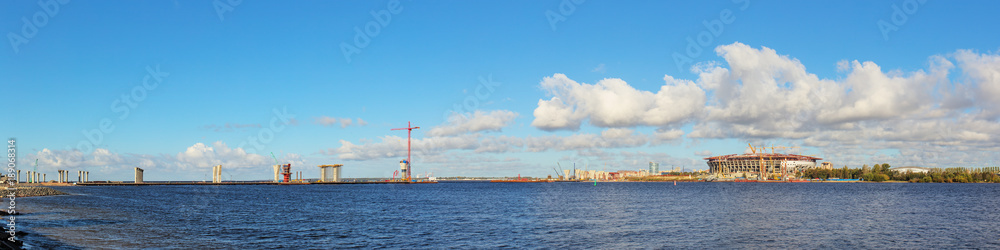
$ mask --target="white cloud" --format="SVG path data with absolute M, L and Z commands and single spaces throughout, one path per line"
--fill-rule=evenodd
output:
M 38 159 L 40 171 L 53 173 L 57 170 L 85 170 L 92 171 L 96 168 L 101 174 L 95 173 L 93 177 L 97 179 L 126 176 L 130 179 L 132 168 L 139 167 L 147 170 L 147 180 L 182 180 L 186 178 L 197 177 L 210 173 L 211 167 L 222 164 L 227 173 L 246 171 L 251 174 L 258 173 L 266 173 L 261 169 L 268 169 L 275 162 L 268 156 L 247 153 L 241 148 L 231 148 L 219 140 L 210 146 L 203 143 L 197 143 L 174 155 L 119 154 L 103 148 L 98 148 L 88 154 L 73 150 L 61 150 L 43 149 L 35 153 L 25 156 L 34 159 Z M 299 154 L 289 153 L 279 157 L 280 161 L 298 166 L 305 162 Z M 171 173 L 171 176 L 163 176 L 162 173 Z
M 981 102 L 977 105 L 981 108 L 986 119 L 995 119 L 1000 116 L 1000 53 L 996 54 L 977 54 L 967 50 L 958 50 L 954 55 L 955 58 L 973 87 L 975 94 L 975 98 Z
M 919 110 L 922 105 L 930 105 L 926 101 L 931 99 L 931 92 L 934 85 L 938 82 L 946 80 L 948 69 L 952 67 L 950 63 L 939 66 L 944 68 L 934 69 L 935 74 L 928 75 L 922 71 L 915 72 L 908 76 L 896 75 L 888 75 L 882 72 L 880 67 L 872 62 L 860 63 L 855 60 L 852 64 L 852 70 L 843 83 L 850 91 L 840 103 L 833 103 L 830 112 L 819 112 L 819 122 L 834 123 L 854 122 L 864 120 L 874 120 L 889 119 L 908 115 Z
M 589 119 L 590 124 L 600 127 L 613 128 L 630 127 L 639 125 L 656 126 L 666 126 L 685 121 L 693 117 L 704 106 L 705 93 L 691 81 L 676 80 L 669 76 L 663 77 L 666 83 L 656 93 L 634 89 L 621 79 L 604 79 L 595 84 L 580 84 L 561 74 L 556 74 L 551 77 L 546 77 L 541 83 L 541 88 L 553 97 L 548 100 L 539 100 L 539 106 L 534 110 L 535 119 L 531 125 L 547 131 L 562 130 L 578 130 L 583 119 Z
M 548 101 L 544 100 L 539 100 L 538 107 L 534 110 L 533 114 L 535 118 L 531 125 L 543 130 L 551 131 L 563 129 L 578 130 L 582 121 L 582 117 L 577 114 L 575 114 L 573 108 L 563 102 L 563 100 L 558 97 L 554 97 Z
M 498 110 L 487 112 L 477 110 L 471 114 L 462 114 L 454 113 L 450 115 L 447 123 L 431 128 L 427 133 L 428 136 L 451 136 L 466 133 L 472 133 L 484 131 L 495 132 L 500 132 L 502 128 L 512 124 L 514 119 L 519 115 L 515 112 L 504 110 Z
M 1000 147 L 1000 122 L 1000 54 L 979 54 L 963 49 L 949 55 L 930 55 L 924 69 L 909 71 L 885 69 L 874 62 L 841 60 L 834 65 L 842 77 L 821 78 L 810 72 L 796 59 L 766 47 L 754 48 L 740 43 L 718 46 L 714 51 L 725 61 L 696 63 L 691 70 L 699 76 L 694 82 L 665 76 L 665 86 L 655 93 L 636 89 L 619 79 L 605 79 L 593 85 L 578 83 L 561 74 L 544 78 L 539 85 L 552 98 L 539 100 L 532 126 L 547 131 L 580 129 L 584 123 L 603 128 L 631 128 L 646 126 L 658 128 L 652 136 L 651 146 L 684 138 L 684 132 L 675 128 L 693 125 L 687 138 L 734 138 L 742 140 L 785 141 L 823 149 L 876 145 L 878 153 L 851 150 L 830 154 L 846 162 L 857 163 L 867 160 L 894 159 L 903 155 L 882 154 L 887 149 L 898 151 L 907 158 L 898 158 L 917 165 L 921 159 L 931 164 L 947 164 L 942 159 L 958 162 L 980 162 L 1000 157 L 1000 152 L 988 150 Z M 525 138 L 527 151 L 533 151 L 584 144 L 574 141 L 588 135 L 573 135 L 565 138 L 540 141 Z M 909 150 L 927 146 L 961 148 L 962 152 L 942 150 L 929 158 Z M 952 73 L 957 68 L 963 75 L 955 80 Z M 659 100 L 669 100 L 671 104 L 660 104 Z
M 321 116 L 323 117 L 318 117 L 314 118 L 314 122 L 323 126 L 330 126 L 338 123 L 338 118 L 331 117 L 325 116 Z
M 782 55 L 768 48 L 755 49 L 739 43 L 720 46 L 715 51 L 729 63 L 729 68 L 716 67 L 703 67 L 699 69 L 699 85 L 714 93 L 706 107 L 707 115 L 697 123 L 689 136 L 693 138 L 778 138 L 803 139 L 814 145 L 824 138 L 830 138 L 826 131 L 845 131 L 856 136 L 861 128 L 870 128 L 880 123 L 912 119 L 928 119 L 953 117 L 956 113 L 950 109 L 939 109 L 934 107 L 945 105 L 935 103 L 935 90 L 948 87 L 948 72 L 955 66 L 942 56 L 931 56 L 928 61 L 930 73 L 920 70 L 909 73 L 897 71 L 884 72 L 875 62 L 842 61 L 837 64 L 838 70 L 847 73 L 847 77 L 839 80 L 821 79 L 806 70 L 798 60 Z M 959 98 L 950 106 L 962 106 Z
M 184 152 L 178 153 L 175 157 L 176 161 L 174 163 L 177 168 L 182 169 L 209 169 L 214 166 L 222 164 L 225 168 L 252 168 L 271 165 L 272 163 L 268 157 L 256 154 L 247 154 L 243 148 L 229 148 L 224 142 L 218 141 L 209 146 L 202 143 L 197 143 L 187 148 Z
M 659 144 L 668 142 L 677 141 L 683 137 L 684 131 L 677 129 L 672 129 L 668 130 L 664 129 L 658 129 L 654 132 L 655 144 Z

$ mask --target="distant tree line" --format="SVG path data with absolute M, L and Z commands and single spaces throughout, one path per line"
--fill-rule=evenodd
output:
M 919 173 L 895 171 L 890 171 L 890 164 L 885 163 L 881 164 L 877 164 L 869 168 L 866 164 L 861 168 L 849 168 L 845 166 L 839 169 L 825 169 L 815 168 L 805 170 L 798 174 L 799 178 L 818 179 L 861 179 L 874 182 L 891 181 L 926 182 L 945 183 L 979 183 L 983 182 L 996 183 L 1000 183 L 1000 178 L 997 174 L 1000 170 L 998 167 L 977 168 L 933 168 L 927 173 Z

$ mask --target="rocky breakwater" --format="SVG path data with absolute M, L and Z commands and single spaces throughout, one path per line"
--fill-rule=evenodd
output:
M 30 186 L 17 186 L 15 191 L 11 188 L 4 188 L 3 192 L 3 196 L 7 196 L 11 191 L 15 192 L 16 197 L 30 197 L 39 196 L 62 195 L 68 194 L 51 188 L 46 187 Z

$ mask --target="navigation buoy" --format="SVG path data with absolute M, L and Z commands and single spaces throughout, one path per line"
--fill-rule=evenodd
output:
M 676 179 L 674 182 L 675 187 L 677 184 Z

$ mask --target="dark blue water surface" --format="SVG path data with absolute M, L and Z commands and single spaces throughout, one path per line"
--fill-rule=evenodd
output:
M 182 186 L 105 187 L 57 187 L 74 195 L 17 199 L 20 210 L 30 213 L 17 218 L 19 229 L 33 233 L 23 239 L 36 248 L 380 248 L 710 248 L 715 249 L 752 248 L 1000 248 L 1000 184 L 759 183 L 641 183 L 524 183 L 444 182 L 439 184 L 405 185 Z

